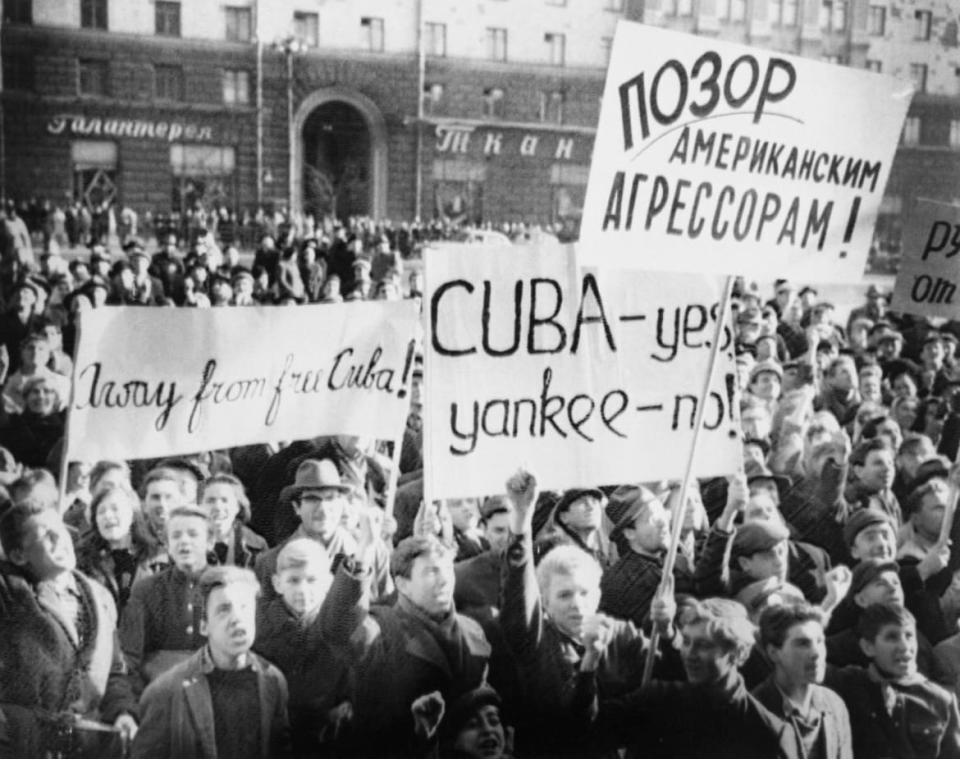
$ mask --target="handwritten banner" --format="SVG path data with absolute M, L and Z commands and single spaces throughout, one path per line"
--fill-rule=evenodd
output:
M 585 265 L 611 264 L 636 268 L 794 278 L 806 281 L 859 281 L 862 277 L 876 219 L 911 94 L 910 84 L 873 73 L 629 22 L 618 23 L 605 88 L 581 228 Z
M 903 253 L 891 302 L 892 309 L 918 315 L 955 318 L 960 317 L 960 297 L 957 292 L 960 279 L 960 206 L 941 203 L 925 199 L 918 199 L 915 213 L 909 216 L 903 231 Z
M 299 306 L 295 308 L 157 309 L 130 307 L 108 307 L 83 313 L 69 422 L 68 454 L 71 459 L 142 458 L 215 449 L 269 441 L 304 439 L 323 434 L 355 434 L 386 439 L 399 438 L 408 408 L 407 387 L 412 364 L 412 342 L 418 317 L 412 301 Z
M 721 290 L 717 278 L 669 273 L 577 271 L 571 248 L 546 252 L 518 246 L 499 249 L 458 248 L 451 246 L 426 253 L 426 301 L 428 331 L 425 341 L 425 434 L 426 488 L 431 497 L 459 497 L 500 492 L 506 477 L 521 463 L 535 470 L 544 487 L 551 488 L 681 478 L 693 435 L 693 419 L 707 366 Z M 724 475 L 737 471 L 741 454 L 731 329 L 726 325 L 693 472 L 698 476 Z

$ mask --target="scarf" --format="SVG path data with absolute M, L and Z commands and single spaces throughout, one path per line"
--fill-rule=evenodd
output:
M 397 608 L 414 619 L 438 644 L 448 663 L 455 682 L 461 679 L 460 674 L 466 671 L 466 667 L 468 651 L 464 643 L 456 613 L 452 609 L 439 620 L 435 619 L 413 603 L 406 595 L 398 594 Z
M 892 716 L 900 701 L 899 687 L 919 684 L 925 681 L 925 677 L 918 672 L 899 678 L 891 677 L 879 670 L 873 662 L 866 668 L 869 679 L 880 686 L 883 703 L 888 716 Z

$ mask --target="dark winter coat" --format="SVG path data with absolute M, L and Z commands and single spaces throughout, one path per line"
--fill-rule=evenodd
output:
M 41 729 L 37 719 L 44 714 L 72 712 L 83 717 L 112 723 L 121 713 L 138 714 L 125 662 L 115 635 L 116 613 L 112 599 L 103 587 L 78 572 L 72 573 L 83 604 L 89 612 L 89 633 L 78 641 L 73 625 L 63 622 L 59 611 L 39 597 L 32 582 L 11 564 L 0 562 L 0 711 L 4 711 L 6 735 L 0 740 L 0 755 L 26 757 L 40 754 Z

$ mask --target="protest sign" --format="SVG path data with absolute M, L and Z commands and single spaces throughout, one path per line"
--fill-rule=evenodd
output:
M 902 257 L 891 301 L 891 309 L 924 316 L 934 316 L 955 319 L 960 317 L 960 297 L 957 292 L 960 279 L 960 206 L 941 203 L 925 199 L 918 199 L 915 213 L 910 215 L 903 231 Z
M 911 94 L 911 85 L 879 74 L 623 21 L 617 27 L 608 71 L 580 231 L 582 264 L 627 266 L 640 269 L 745 274 L 755 277 L 786 277 L 809 281 L 858 281 L 862 276 L 877 214 Z
M 304 439 L 323 434 L 347 433 L 397 440 L 403 428 L 408 405 L 407 388 L 413 362 L 412 341 L 417 321 L 416 305 L 408 301 L 315 305 L 287 308 L 163 309 L 124 307 L 98 309 L 83 313 L 69 420 L 68 457 L 83 460 L 146 458 L 280 440 Z
M 571 251 L 542 252 L 517 248 L 427 250 L 426 269 L 425 407 L 428 415 L 425 430 L 426 491 L 432 499 L 501 493 L 506 478 L 520 463 L 536 472 L 543 488 L 560 488 L 588 484 L 610 484 L 681 477 L 694 434 L 693 421 L 710 352 L 721 288 L 717 278 L 670 273 L 578 271 Z M 735 473 L 741 457 L 732 333 L 728 323 L 723 328 L 717 376 L 706 399 L 701 445 L 693 468 L 699 477 Z

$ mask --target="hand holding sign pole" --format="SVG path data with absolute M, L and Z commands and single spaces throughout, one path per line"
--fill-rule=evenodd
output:
M 912 90 L 893 79 L 753 48 L 620 21 L 614 39 L 581 225 L 581 265 L 721 274 L 727 277 L 683 476 L 680 503 L 685 505 L 719 347 L 723 318 L 729 306 L 734 273 L 763 278 L 787 277 L 815 281 L 860 281 L 892 159 Z M 675 512 L 670 545 L 663 568 L 662 593 L 671 579 L 683 520 L 683 507 Z M 655 629 L 644 671 L 644 682 L 649 681 L 658 634 Z M 822 81 L 828 75 L 836 98 L 824 108 Z
M 733 291 L 734 277 L 728 276 L 725 281 L 716 331 L 712 341 L 710 356 L 695 417 L 693 439 L 690 446 L 677 507 L 672 514 L 670 543 L 663 564 L 661 581 L 657 596 L 672 594 L 673 582 L 673 571 L 676 561 L 693 470 L 706 405 L 705 401 L 709 394 L 721 345 L 723 328 Z M 650 642 L 644 666 L 642 684 L 649 684 L 660 636 L 660 628 L 655 625 L 652 631 Z

